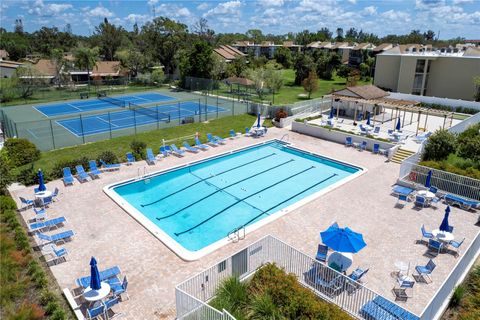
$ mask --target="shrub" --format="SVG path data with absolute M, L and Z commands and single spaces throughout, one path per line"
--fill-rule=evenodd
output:
M 63 177 L 63 168 L 68 167 L 71 169 L 73 175 L 74 174 L 76 173 L 75 166 L 78 165 L 82 165 L 84 168 L 88 168 L 88 163 L 89 159 L 86 157 L 82 157 L 77 159 L 71 160 L 65 160 L 58 162 L 53 166 L 52 170 L 49 174 L 50 177 L 55 179 Z
M 11 172 L 11 162 L 6 153 L 1 150 L 0 151 L 0 195 L 6 195 L 7 193 L 7 188 L 14 180 L 14 178 Z
M 288 114 L 287 113 L 284 109 L 280 109 L 276 111 L 275 116 L 275 121 L 279 122 L 281 118 L 287 118 Z
M 59 308 L 52 313 L 49 319 L 52 320 L 62 320 L 66 319 L 66 315 L 64 310 Z
M 34 184 L 38 183 L 38 177 L 37 173 L 34 168 L 33 164 L 24 168 L 17 174 L 16 179 L 18 182 L 26 186 L 34 185 Z M 44 180 L 48 180 L 45 174 L 44 172 Z
M 55 301 L 51 301 L 46 305 L 45 310 L 48 315 L 49 315 L 53 314 L 56 310 L 60 309 L 58 304 L 57 301 L 53 300 Z
M 33 143 L 26 139 L 18 138 L 10 138 L 5 141 L 4 147 L 11 161 L 13 166 L 19 166 L 30 163 L 39 159 L 40 157 L 40 152 Z
M 457 307 L 460 303 L 463 297 L 465 292 L 465 288 L 461 285 L 460 285 L 456 287 L 451 298 L 450 302 L 450 306 L 453 307 Z
M 100 159 L 104 161 L 109 164 L 115 163 L 119 163 L 118 158 L 114 152 L 107 150 L 108 151 L 104 151 L 97 156 L 98 162 L 97 160 L 97 165 L 101 165 L 99 162 Z
M 225 309 L 230 311 L 235 315 L 240 314 L 241 309 L 246 305 L 248 297 L 247 292 L 247 288 L 246 284 L 241 282 L 237 277 L 230 277 L 225 279 L 217 290 L 215 299 L 211 303 L 211 305 L 219 310 Z
M 11 197 L 7 196 L 0 196 L 0 211 L 13 210 L 17 209 L 16 203 L 15 202 Z
M 40 303 L 45 306 L 50 302 L 55 301 L 57 299 L 55 294 L 47 289 L 48 290 L 43 290 L 43 291 L 40 298 Z
M 423 160 L 427 161 L 430 160 L 443 160 L 447 158 L 450 154 L 455 152 L 456 148 L 456 137 L 451 133 L 445 130 L 438 130 L 433 134 L 431 135 L 426 144 L 423 155 Z
M 45 313 L 39 305 L 27 303 L 23 303 L 18 310 L 14 316 L 10 317 L 10 319 L 15 320 L 22 320 L 26 319 L 31 320 L 43 319 L 45 315 Z
M 130 145 L 131 148 L 134 156 L 137 160 L 141 159 L 145 159 L 146 151 L 146 143 L 142 141 L 137 140 L 133 140 Z

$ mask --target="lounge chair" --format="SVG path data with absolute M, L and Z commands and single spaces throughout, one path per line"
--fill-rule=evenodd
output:
M 20 200 L 23 206 L 22 209 L 26 209 L 32 206 L 33 206 L 34 202 L 33 200 L 26 199 L 22 197 L 19 197 Z
M 129 153 L 126 153 L 127 165 L 130 165 L 134 163 L 135 162 L 135 158 L 131 152 L 127 152 Z
M 403 194 L 399 194 L 397 199 L 396 206 L 398 207 L 402 207 L 402 208 L 407 204 L 408 200 L 408 196 Z
M 166 147 L 161 146 L 159 149 L 159 153 L 163 155 L 164 159 L 165 158 L 169 156 L 169 153 L 167 149 L 166 148 Z
M 400 195 L 400 194 L 408 196 L 410 196 L 414 191 L 413 189 L 399 185 L 395 185 L 392 190 L 392 194 L 396 195 Z
M 226 140 L 218 136 L 213 136 L 213 137 L 217 143 L 221 144 L 225 144 L 226 142 Z
M 120 274 L 121 274 L 120 268 L 118 266 L 114 266 L 114 267 L 109 268 L 99 272 L 100 278 L 101 281 L 105 281 L 111 278 L 113 278 Z M 76 279 L 75 283 L 79 286 L 86 288 L 90 285 L 90 276 L 87 276 Z
M 220 143 L 216 141 L 210 133 L 208 133 L 207 136 L 208 144 L 212 146 L 218 146 L 219 144 Z
M 195 138 L 195 146 L 200 149 L 203 150 L 207 150 L 208 148 L 208 146 L 204 144 L 202 144 L 198 138 Z
M 427 203 L 426 198 L 422 196 L 416 195 L 415 197 L 415 201 L 414 203 L 416 207 L 420 207 L 425 208 L 423 207 L 427 206 Z
M 422 239 L 424 238 L 429 239 L 429 240 L 434 238 L 433 234 L 429 232 L 427 232 L 423 224 L 421 228 L 422 235 Z
M 392 290 L 395 296 L 395 301 L 399 300 L 403 301 L 407 301 L 408 299 L 412 297 L 412 296 L 407 294 L 407 289 L 412 289 L 416 281 L 412 281 L 402 280 L 398 282 L 400 283 L 398 288 L 394 287 Z
M 345 146 L 349 147 L 352 146 L 353 142 L 352 144 L 352 137 L 346 137 L 345 140 Z
M 99 305 L 91 308 L 87 308 L 86 311 L 87 319 L 93 319 L 102 318 L 102 320 L 105 316 L 105 306 L 103 303 Z
M 380 145 L 376 143 L 373 145 L 373 151 L 371 151 L 375 154 L 378 154 L 379 153 Z
M 180 149 L 174 144 L 171 145 L 171 146 L 173 154 L 174 154 L 180 157 L 183 157 L 185 153 L 185 151 Z
M 373 133 L 374 135 L 378 135 L 380 132 L 380 127 L 378 126 L 377 125 L 374 129 Z
M 99 160 L 103 168 L 104 168 L 109 171 L 118 170 L 120 169 L 120 164 L 108 164 L 103 160 L 101 159 Z
M 430 259 L 428 263 L 424 266 L 416 266 L 415 269 L 418 273 L 419 276 L 424 279 L 425 279 L 426 276 L 430 281 L 432 281 L 430 277 L 431 273 L 432 273 L 436 266 L 436 264 Z
M 156 160 L 155 156 L 151 148 L 147 148 L 146 151 L 146 160 L 147 164 L 152 165 L 154 165 Z
M 69 167 L 65 167 L 64 169 L 63 167 L 63 181 L 65 185 L 72 185 L 74 184 L 74 180 L 73 176 Z
M 64 216 L 40 222 L 36 222 L 29 225 L 29 230 L 27 230 L 31 233 L 45 229 L 47 229 L 51 230 L 52 228 L 56 228 L 60 225 L 63 225 L 66 220 Z
M 110 286 L 112 290 L 114 296 L 120 296 L 124 294 L 126 295 L 128 301 L 129 297 L 127 291 L 128 281 L 126 276 L 125 275 L 122 282 L 118 281 L 112 282 L 109 281 Z M 123 302 L 123 297 L 122 300 Z
M 90 160 L 89 163 L 89 172 L 88 172 L 92 178 L 98 178 L 101 173 L 101 172 L 98 168 L 95 160 Z
M 457 257 L 459 255 L 460 247 L 463 243 L 465 239 L 464 237 L 462 240 L 463 241 L 458 242 L 454 241 L 453 240 L 449 242 L 449 245 L 455 248 L 456 250 Z
M 88 181 L 88 178 L 89 176 L 85 171 L 82 165 L 77 165 L 76 167 L 77 177 L 80 182 L 84 182 Z
M 431 251 L 435 256 L 439 254 L 443 248 L 443 244 L 439 241 L 433 239 L 429 239 L 428 246 L 429 251 Z
M 185 141 L 184 140 L 183 145 L 187 151 L 194 153 L 198 153 L 199 151 L 200 150 L 196 147 L 192 146 Z
M 450 194 L 446 194 L 448 195 L 445 195 L 444 199 L 446 203 L 453 206 L 457 206 L 465 210 L 476 209 L 480 208 L 480 202 L 478 201 L 466 199 L 459 196 L 454 195 Z
M 68 230 L 63 232 L 52 235 L 47 235 L 43 233 L 36 233 L 37 237 L 41 240 L 42 244 L 42 246 L 49 243 L 55 243 L 55 244 L 59 243 L 63 243 L 67 240 L 70 239 L 74 236 L 74 232 L 72 230 Z
M 317 261 L 326 262 L 328 253 L 328 246 L 327 246 L 320 244 L 319 243 L 317 250 L 316 259 Z
M 230 140 L 231 139 L 237 138 L 241 136 L 241 133 L 236 133 L 232 128 L 229 132 L 230 136 Z
M 360 125 L 360 132 L 362 135 L 366 135 L 367 133 L 366 129 L 364 129 L 366 128 L 362 126 L 364 125 Z
M 64 248 L 59 248 L 55 245 L 53 244 L 51 245 L 45 246 L 41 249 L 42 253 L 45 258 L 47 264 L 51 262 L 55 262 L 55 265 L 59 259 L 64 259 L 62 260 L 66 261 L 66 256 L 68 255 L 68 251 Z M 47 256 L 49 257 L 47 260 Z
M 419 320 L 419 317 L 400 307 L 396 304 L 386 299 L 381 296 L 377 296 L 372 300 L 368 301 L 365 305 L 362 306 L 360 313 L 365 319 L 376 320 L 395 320 L 399 319 L 406 320 Z

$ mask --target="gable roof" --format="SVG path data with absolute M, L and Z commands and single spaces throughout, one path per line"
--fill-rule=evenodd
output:
M 245 56 L 245 54 L 234 48 L 230 46 L 226 45 L 222 45 L 215 49 L 214 48 L 214 52 L 224 59 L 227 60 L 233 60 L 239 57 L 241 57 Z
M 120 61 L 97 61 L 96 65 L 95 66 L 92 71 L 92 76 L 118 76 L 122 70 L 122 68 L 120 64 Z
M 347 87 L 344 89 L 336 91 L 332 94 L 337 95 L 346 96 L 358 98 L 368 100 L 372 99 L 376 99 L 385 97 L 389 95 L 389 93 L 373 85 L 366 85 L 362 86 L 357 86 Z
M 42 75 L 45 76 L 49 76 L 54 77 L 56 74 L 55 66 L 51 60 L 47 59 L 39 59 L 36 63 L 32 64 L 32 67 Z
M 379 45 L 374 48 L 373 51 L 381 51 L 390 49 L 394 46 L 390 43 L 383 43 Z
M 254 82 L 253 81 L 246 78 L 244 78 L 233 76 L 234 77 L 230 77 L 224 80 L 227 84 L 237 84 L 245 86 L 250 86 L 254 84 Z

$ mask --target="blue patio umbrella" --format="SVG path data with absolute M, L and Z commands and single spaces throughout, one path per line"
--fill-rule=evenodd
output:
M 367 120 L 366 124 L 370 126 L 371 122 L 370 124 L 370 112 L 367 112 Z
M 257 118 L 257 126 L 259 129 L 260 125 L 260 121 L 261 115 L 262 114 L 258 113 Z
M 448 220 L 450 211 L 450 207 L 448 205 L 445 211 L 445 214 L 441 224 L 439 228 L 440 231 L 444 231 L 449 232 L 450 227 L 449 226 Z
M 90 288 L 93 290 L 98 290 L 101 288 L 101 284 L 100 275 L 97 266 L 97 262 L 95 258 L 93 256 L 90 261 L 91 271 Z
M 431 186 L 431 180 L 432 174 L 432 170 L 429 170 L 426 178 L 425 187 L 430 188 Z
M 330 119 L 334 118 L 334 112 L 333 105 L 330 110 L 329 116 L 329 120 Z
M 398 132 L 401 128 L 401 121 L 399 117 L 396 125 L 396 129 Z
M 41 169 L 39 169 L 37 174 L 39 182 L 38 192 L 39 191 L 44 191 L 46 190 L 46 186 L 45 186 L 43 173 Z
M 340 228 L 333 225 L 326 230 L 320 233 L 321 238 L 323 243 L 329 247 L 333 250 L 340 252 L 347 252 L 356 253 L 363 249 L 366 245 L 361 234 L 353 231 L 349 227 L 344 228 Z

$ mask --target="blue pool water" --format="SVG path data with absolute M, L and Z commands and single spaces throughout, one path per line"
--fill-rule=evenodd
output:
M 189 251 L 198 251 L 221 239 L 225 238 L 230 231 L 239 226 L 249 226 L 302 199 L 334 184 L 356 173 L 363 169 L 295 149 L 277 141 L 259 145 L 151 177 L 147 180 L 141 180 L 120 185 L 113 188 L 115 192 L 179 244 Z

